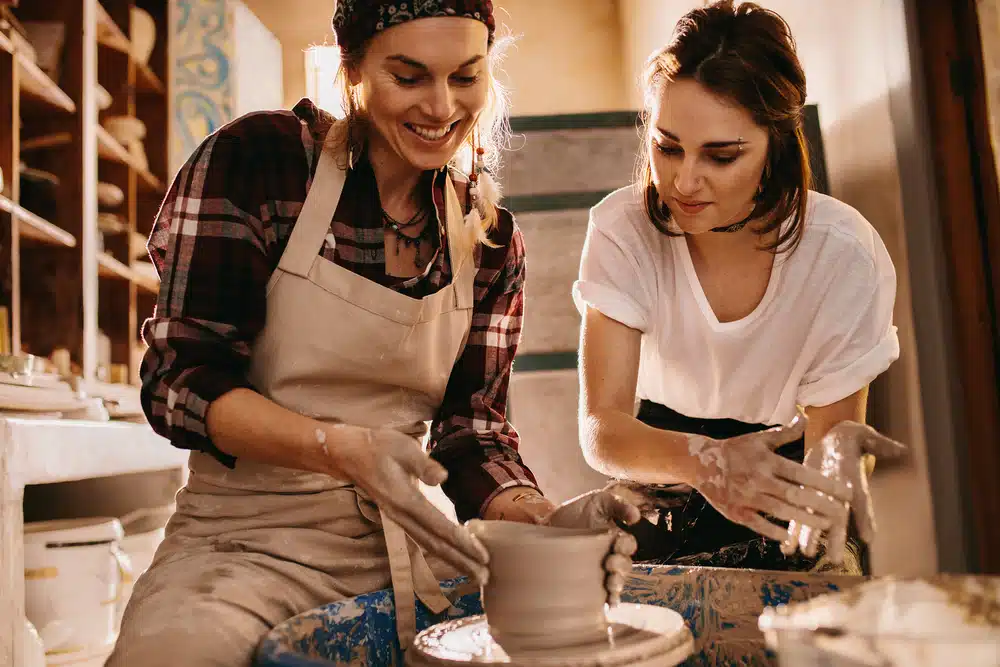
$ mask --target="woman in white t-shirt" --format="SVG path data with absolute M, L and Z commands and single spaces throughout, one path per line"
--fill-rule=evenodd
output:
M 690 12 L 679 24 L 672 43 L 649 59 L 645 80 L 647 126 L 637 184 L 613 193 L 593 208 L 574 298 L 585 319 L 582 340 L 581 441 L 590 466 L 644 491 L 654 510 L 631 531 L 640 541 L 636 560 L 766 569 L 864 571 L 864 547 L 874 529 L 866 476 L 866 456 L 898 456 L 904 447 L 864 425 L 867 388 L 900 354 L 892 315 L 896 285 L 895 269 L 877 232 L 856 210 L 838 200 L 809 190 L 809 161 L 801 122 L 807 87 L 788 27 L 778 15 L 749 3 L 722 2 Z

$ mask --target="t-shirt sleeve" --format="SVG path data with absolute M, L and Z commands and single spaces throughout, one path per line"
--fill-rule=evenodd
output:
M 634 329 L 647 333 L 651 317 L 651 288 L 654 277 L 648 257 L 650 251 L 642 234 L 626 211 L 607 206 L 607 201 L 591 210 L 587 234 L 581 260 L 578 279 L 573 285 L 573 297 L 580 314 L 584 316 L 588 305 L 606 316 Z
M 832 281 L 821 311 L 813 324 L 815 331 L 820 332 L 822 342 L 812 363 L 800 383 L 797 398 L 800 405 L 821 407 L 841 400 L 862 389 L 887 369 L 900 356 L 897 329 L 893 324 L 893 311 L 896 292 L 896 274 L 889 255 L 880 239 L 875 235 L 873 253 L 862 263 L 855 262 L 849 270 L 841 271 Z

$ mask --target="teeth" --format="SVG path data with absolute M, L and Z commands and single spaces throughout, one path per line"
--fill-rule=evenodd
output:
M 423 128 L 413 125 L 408 126 L 420 137 L 430 141 L 438 140 L 444 137 L 451 129 L 452 125 L 445 126 L 444 128 L 432 129 Z

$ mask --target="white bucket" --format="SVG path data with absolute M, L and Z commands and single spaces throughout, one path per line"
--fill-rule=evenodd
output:
M 120 519 L 125 534 L 120 543 L 121 548 L 127 556 L 131 567 L 130 575 L 125 581 L 116 612 L 116 631 L 120 626 L 122 616 L 132 592 L 135 581 L 150 565 L 165 534 L 165 524 L 176 507 L 172 504 L 163 507 L 143 508 L 127 514 Z
M 120 522 L 114 518 L 83 518 L 27 523 L 24 528 L 25 596 L 26 614 L 41 636 L 49 663 L 72 654 L 80 658 L 93 652 L 102 652 L 114 642 L 117 618 L 117 608 L 124 581 L 130 577 L 127 557 L 118 549 L 123 533 Z

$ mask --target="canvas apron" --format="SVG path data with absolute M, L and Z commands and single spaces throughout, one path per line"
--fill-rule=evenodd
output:
M 360 276 L 320 256 L 321 245 L 336 243 L 329 230 L 347 175 L 330 150 L 325 150 L 286 248 L 268 284 L 266 325 L 253 345 L 250 380 L 260 392 L 282 406 L 318 420 L 397 430 L 422 439 L 442 400 L 453 367 L 464 348 L 471 326 L 475 265 L 458 198 L 450 178 L 446 179 L 446 230 L 454 281 L 439 291 L 422 299 L 408 297 Z M 406 650 L 415 634 L 415 594 L 435 614 L 449 607 L 426 557 L 404 531 L 352 484 L 324 475 L 238 460 L 235 469 L 226 468 L 209 455 L 192 452 L 188 485 L 178 494 L 178 511 L 172 529 L 149 573 L 154 577 L 157 564 L 207 539 L 230 550 L 272 556 L 275 564 L 291 561 L 331 575 L 327 601 L 380 588 L 388 575 L 394 592 L 400 645 Z M 438 560 L 436 570 L 447 570 Z

